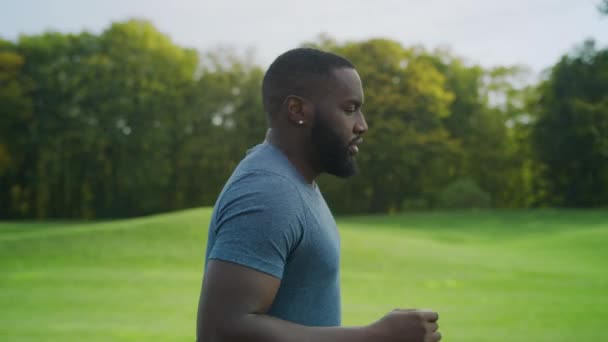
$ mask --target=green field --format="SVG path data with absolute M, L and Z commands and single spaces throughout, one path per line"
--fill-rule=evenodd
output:
M 420 213 L 372 217 L 345 217 L 338 220 L 342 238 L 342 272 L 344 325 L 368 324 L 396 306 L 432 308 L 440 312 L 440 326 L 447 342 L 515 341 L 608 341 L 608 211 L 511 211 Z M 92 223 L 0 223 L 0 341 L 88 341 L 194 341 L 195 319 L 210 210 L 199 209 L 137 219 Z

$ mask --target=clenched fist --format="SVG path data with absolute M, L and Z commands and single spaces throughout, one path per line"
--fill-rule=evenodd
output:
M 406 309 L 395 309 L 378 321 L 369 326 L 370 331 L 375 338 L 375 341 L 382 342 L 436 342 L 441 340 L 441 335 L 438 331 L 438 313 L 428 310 Z

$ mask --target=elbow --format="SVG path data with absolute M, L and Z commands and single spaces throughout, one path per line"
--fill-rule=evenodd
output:
M 241 317 L 215 317 L 211 319 L 204 319 L 199 322 L 197 329 L 197 336 L 196 341 L 199 342 L 252 342 L 248 321 L 248 319 L 245 315 Z

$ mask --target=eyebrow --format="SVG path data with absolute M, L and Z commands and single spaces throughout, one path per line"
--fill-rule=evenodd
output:
M 363 104 L 363 102 L 358 99 L 349 99 L 344 102 L 348 104 L 353 104 L 358 107 L 362 106 Z

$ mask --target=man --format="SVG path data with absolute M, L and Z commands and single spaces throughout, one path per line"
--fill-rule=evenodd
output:
M 334 219 L 314 180 L 323 172 L 342 177 L 352 176 L 357 172 L 356 158 L 363 135 L 368 128 L 361 109 L 364 99 L 361 81 L 353 65 L 343 57 L 313 49 L 300 48 L 286 52 L 275 60 L 265 74 L 262 87 L 263 102 L 270 128 L 265 141 L 248 152 L 226 184 L 216 203 L 210 225 L 204 282 L 200 299 L 197 326 L 198 342 L 255 341 L 271 342 L 380 341 L 428 342 L 440 340 L 435 312 L 419 310 L 395 310 L 376 322 L 364 327 L 341 327 L 339 272 L 339 236 Z

